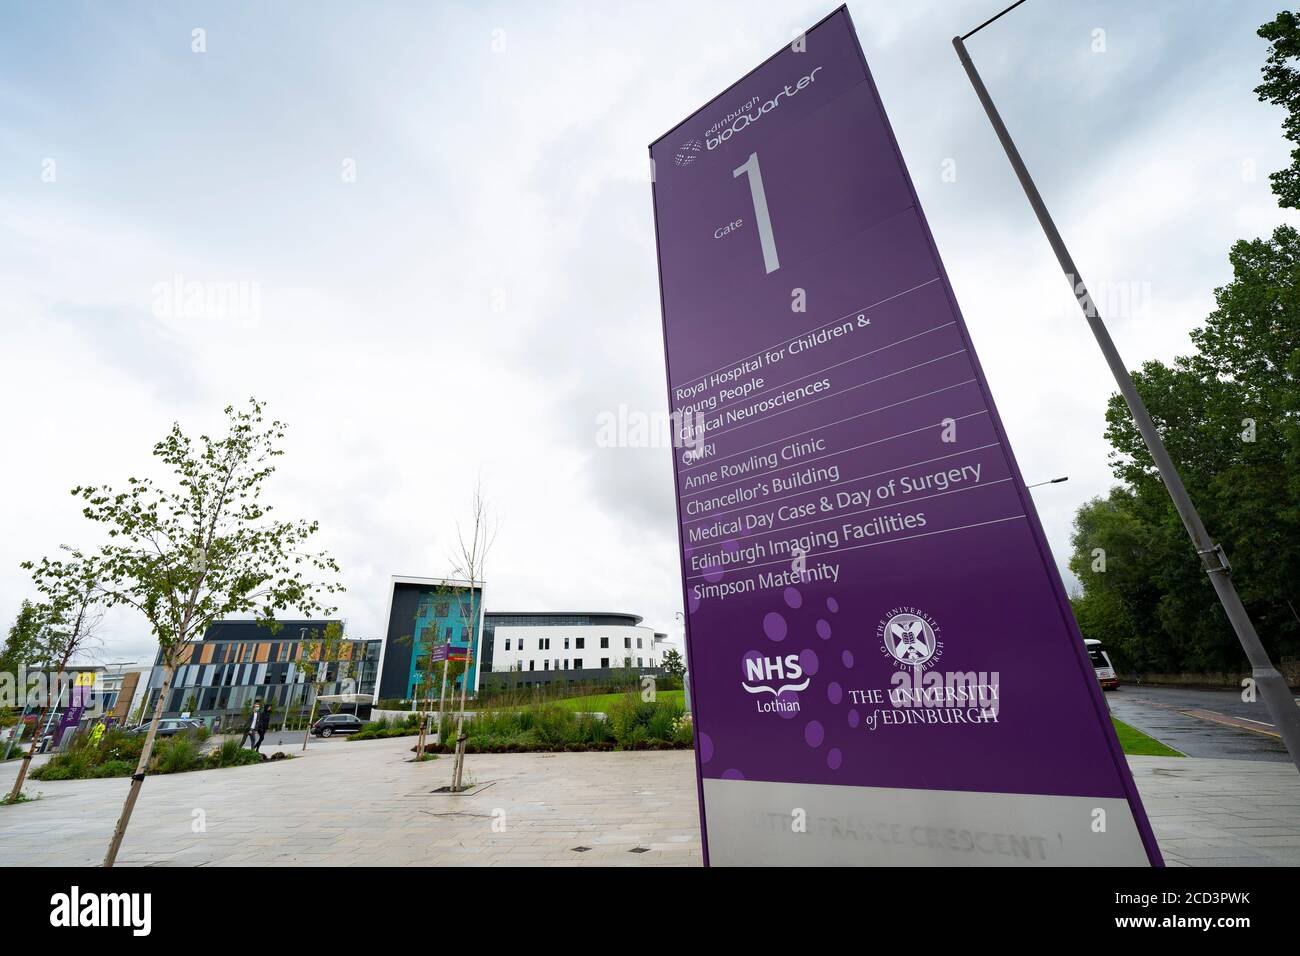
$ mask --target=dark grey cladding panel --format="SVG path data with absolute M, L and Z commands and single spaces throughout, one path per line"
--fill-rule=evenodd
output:
M 395 585 L 385 642 L 383 668 L 379 680 L 378 699 L 403 698 L 406 694 L 408 677 L 410 670 L 413 648 L 412 643 L 399 641 L 398 638 L 412 636 L 421 596 L 426 589 L 423 585 L 399 583 Z

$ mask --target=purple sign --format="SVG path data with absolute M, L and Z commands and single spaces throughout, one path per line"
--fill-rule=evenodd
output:
M 87 699 L 93 689 L 93 684 L 88 685 L 81 683 L 87 675 L 94 677 L 90 672 L 76 672 L 73 685 L 70 689 L 68 706 L 61 715 L 54 737 L 56 743 L 62 742 L 68 731 L 75 730 L 80 723 L 86 707 Z
M 442 662 L 448 660 L 449 650 L 449 645 L 445 644 L 441 644 L 433 647 L 430 652 L 430 660 L 433 662 Z
M 68 730 L 74 729 L 79 725 L 84 712 L 84 706 L 80 703 L 76 703 L 69 706 L 62 714 L 54 736 L 56 741 L 61 741 Z
M 676 444 L 674 455 L 704 852 L 712 864 L 1159 864 L 1158 852 L 1061 583 L 850 20 L 842 7 L 651 146 L 668 383 Z

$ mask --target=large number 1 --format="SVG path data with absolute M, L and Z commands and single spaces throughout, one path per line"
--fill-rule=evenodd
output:
M 733 171 L 733 178 L 738 178 L 743 174 L 747 175 L 753 204 L 757 221 L 757 225 L 766 273 L 770 274 L 777 270 L 780 266 L 758 158 L 755 152 L 750 154 L 746 162 Z

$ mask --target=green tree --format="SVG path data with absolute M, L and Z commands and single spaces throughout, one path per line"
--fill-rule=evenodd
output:
M 24 599 L 14 622 L 10 628 L 3 647 L 0 651 L 0 672 L 14 675 L 16 679 L 20 669 L 35 663 L 38 650 L 43 638 L 42 632 L 47 625 L 48 608 Z
M 0 703 L 0 728 L 18 724 L 12 736 L 8 738 L 0 760 L 7 760 L 15 743 L 19 742 L 26 726 L 20 723 L 25 706 L 19 702 L 25 699 L 25 668 L 36 664 L 40 646 L 44 638 L 42 631 L 47 625 L 47 608 L 25 598 L 0 650 L 0 682 L 12 679 L 14 691 L 12 702 L 15 706 Z
M 1300 208 L 1300 73 L 1294 64 L 1300 56 L 1300 21 L 1293 12 L 1285 11 L 1278 14 L 1275 19 L 1259 28 L 1258 35 L 1270 42 L 1271 48 L 1263 70 L 1264 82 L 1254 89 L 1260 100 L 1282 106 L 1286 111 L 1283 127 L 1285 138 L 1298 146 L 1291 153 L 1291 165 L 1270 175 L 1273 190 L 1282 206 L 1290 208 Z
M 669 648 L 664 654 L 662 661 L 662 665 L 667 673 L 671 675 L 679 678 L 684 676 L 686 669 L 685 661 L 679 651 L 674 648 Z
M 1130 489 L 1116 488 L 1105 498 L 1096 498 L 1081 507 L 1076 514 L 1072 539 L 1073 552 L 1068 566 L 1082 584 L 1083 592 L 1071 601 L 1084 637 L 1102 640 L 1108 647 L 1120 671 L 1160 671 L 1175 668 L 1181 654 L 1167 640 L 1150 640 L 1161 633 L 1157 611 L 1161 596 L 1153 571 L 1164 562 L 1159 540 L 1137 511 L 1136 497 Z
M 46 717 L 52 707 L 57 708 L 65 672 L 72 657 L 85 648 L 93 636 L 100 619 L 99 572 L 97 562 L 78 555 L 74 560 L 52 560 L 44 557 L 40 563 L 24 562 L 22 567 L 32 571 L 36 588 L 46 599 L 32 610 L 28 625 L 33 628 L 31 642 L 26 649 L 32 663 L 43 669 L 49 688 L 45 694 L 42 708 L 33 727 L 32 741 L 22 759 L 15 782 L 7 798 L 10 803 L 18 800 L 42 733 Z
M 110 542 L 99 549 L 100 589 L 107 604 L 133 607 L 146 618 L 160 647 L 164 677 L 136 769 L 103 865 L 114 863 L 142 785 L 175 671 L 213 620 L 250 612 L 277 631 L 276 613 L 293 608 L 306 615 L 334 613 L 335 608 L 322 606 L 319 596 L 344 590 L 333 580 L 338 564 L 326 553 L 305 550 L 319 526 L 313 521 L 278 521 L 262 497 L 267 480 L 273 475 L 285 427 L 280 421 L 265 421 L 264 404 L 252 398 L 245 408 L 226 407 L 227 433 L 221 437 L 188 437 L 177 422 L 153 450 L 153 456 L 173 474 L 169 485 L 132 476 L 123 492 L 104 486 L 75 487 L 86 517 L 106 527 Z
M 1191 336 L 1195 351 L 1170 363 L 1147 362 L 1133 378 L 1208 527 L 1212 528 L 1233 562 L 1233 579 L 1271 657 L 1300 652 L 1297 584 L 1300 580 L 1300 232 L 1283 225 L 1270 238 L 1236 242 L 1229 254 L 1234 278 L 1215 292 L 1216 308 Z M 1112 468 L 1126 486 L 1106 500 L 1116 510 L 1108 517 L 1094 500 L 1076 515 L 1075 555 L 1070 565 L 1083 583 L 1084 594 L 1074 607 L 1096 627 L 1116 628 L 1109 634 L 1090 634 L 1120 645 L 1133 666 L 1225 670 L 1241 666 L 1241 650 L 1182 529 L 1150 457 L 1119 395 L 1108 402 L 1106 435 L 1113 448 Z M 1093 547 L 1107 549 L 1107 571 L 1097 575 L 1087 568 Z M 1124 608 L 1128 624 L 1115 620 L 1113 601 Z M 1125 550 L 1139 545 L 1140 555 Z

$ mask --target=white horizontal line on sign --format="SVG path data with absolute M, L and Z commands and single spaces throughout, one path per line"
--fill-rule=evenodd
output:
M 839 483 L 835 487 L 841 487 L 872 478 L 924 464 L 928 464 L 1000 446 L 997 441 L 930 459 L 915 462 L 865 475 Z M 751 507 L 743 506 L 726 511 L 713 513 L 705 516 L 692 518 L 682 521 L 683 525 L 714 519 L 740 511 L 750 511 Z M 780 497 L 763 500 L 763 506 L 811 493 L 811 489 Z
M 809 553 L 804 557 L 809 560 L 816 558 L 832 558 L 838 554 L 882 545 L 980 527 L 1016 520 L 1025 519 L 1025 514 L 1020 514 L 951 528 L 892 538 L 886 540 L 841 548 L 831 551 Z M 791 561 L 784 559 L 749 565 L 736 571 L 745 571 L 775 565 L 789 565 Z M 705 574 L 688 576 L 687 580 L 695 580 L 705 578 Z
M 778 384 L 774 384 L 773 389 L 788 387 L 799 381 L 821 374 L 881 352 L 925 335 L 957 325 L 955 321 L 949 321 L 938 326 L 918 332 L 898 340 L 868 351 L 861 354 L 796 377 Z M 746 400 L 749 396 L 730 402 L 720 402 L 715 411 L 727 406 L 741 403 Z
M 672 384 L 673 389 L 681 388 L 703 379 L 714 373 L 725 370 L 765 352 L 788 344 L 806 335 L 847 320 L 852 317 L 865 312 L 938 281 L 938 276 L 862 308 L 855 309 L 820 326 L 803 330 L 798 334 L 786 339 L 725 364 L 686 381 Z
M 745 427 L 764 422 L 768 422 L 782 414 L 807 408 L 819 402 L 845 395 L 849 392 L 923 367 L 965 353 L 967 349 L 963 348 L 875 378 L 864 381 L 781 410 L 768 415 L 744 422 L 729 428 L 705 433 L 697 437 L 697 441 L 704 441 L 709 438 L 732 433 Z
M 875 511 L 901 507 L 895 500 L 888 504 L 872 506 L 854 511 L 847 511 L 811 520 L 742 536 L 747 540 L 768 537 L 808 526 L 847 518 Z M 907 500 L 907 505 L 931 499 L 1006 483 L 1012 479 L 1008 477 L 991 481 L 983 482 Z
M 760 475 L 776 475 L 783 471 L 803 467 L 828 458 L 835 458 L 874 445 L 926 431 L 931 429 L 944 427 L 945 421 L 932 423 L 907 431 L 860 444 L 812 458 L 801 459 L 779 468 L 770 471 L 752 474 L 723 484 L 713 485 L 680 495 L 683 499 L 714 491 L 753 480 Z M 964 415 L 952 417 L 951 421 L 955 422 L 987 414 L 987 408 Z M 781 439 L 778 441 L 787 441 L 790 439 Z
M 796 438 L 840 425 L 861 417 L 885 411 L 962 386 L 976 383 L 976 379 L 972 378 L 883 406 L 854 414 L 845 418 L 812 427 L 803 431 L 770 440 L 728 455 L 707 459 L 701 464 L 680 468 L 679 474 L 698 469 L 713 466 L 720 462 L 752 452 L 769 445 L 787 442 Z M 982 412 L 988 412 L 985 407 Z

